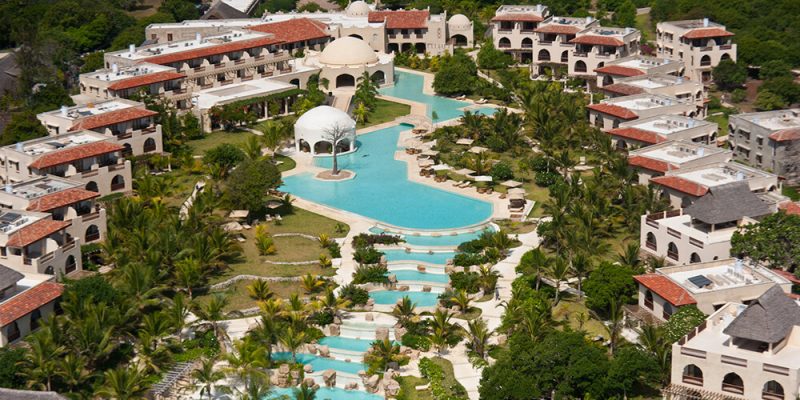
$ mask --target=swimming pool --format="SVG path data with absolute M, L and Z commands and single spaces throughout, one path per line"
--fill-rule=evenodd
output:
M 438 304 L 439 293 L 410 291 L 400 291 L 383 290 L 379 291 L 374 291 L 369 293 L 370 297 L 374 299 L 375 304 L 384 305 L 394 305 L 399 300 L 406 296 L 419 307 L 432 307 Z
M 457 253 L 452 251 L 434 252 L 430 253 L 426 252 L 406 252 L 405 250 L 395 249 L 384 249 L 380 250 L 385 254 L 387 261 L 404 261 L 408 260 L 426 262 L 433 264 L 445 265 L 448 259 L 452 259 Z
M 400 71 L 395 71 L 395 86 L 379 89 L 379 93 L 385 95 L 414 101 L 425 104 L 427 108 L 427 116 L 432 119 L 432 111 L 437 111 L 438 119 L 434 122 L 441 122 L 460 117 L 463 113 L 460 109 L 471 105 L 471 103 L 455 100 L 449 98 L 430 95 L 423 93 L 424 77 L 418 74 Z M 495 109 L 491 107 L 481 107 L 473 111 L 480 114 L 491 115 L 494 113 Z
M 396 226 L 419 229 L 443 229 L 463 227 L 479 223 L 488 219 L 492 212 L 492 204 L 480 200 L 441 190 L 408 180 L 406 163 L 394 159 L 398 138 L 401 131 L 410 129 L 408 125 L 399 125 L 358 136 L 359 147 L 356 152 L 338 157 L 339 167 L 357 172 L 355 179 L 336 182 L 325 182 L 314 179 L 311 173 L 299 174 L 283 178 L 282 190 L 298 197 L 358 214 Z M 329 157 L 314 159 L 317 165 L 324 168 L 330 168 L 333 160 Z
M 296 361 L 301 364 L 306 365 L 311 365 L 314 371 L 321 372 L 329 369 L 352 374 L 358 374 L 358 372 L 362 370 L 366 371 L 368 368 L 365 364 L 358 362 L 349 362 L 328 358 L 320 357 L 312 354 L 298 353 L 296 356 Z M 272 359 L 279 361 L 287 361 L 291 360 L 291 352 L 277 352 L 272 354 Z
M 434 246 L 445 246 L 454 247 L 464 242 L 476 239 L 482 234 L 483 230 L 470 233 L 462 233 L 455 235 L 443 234 L 439 236 L 423 235 L 408 235 L 392 233 L 388 233 L 390 234 L 402 236 L 406 244 L 413 246 L 421 246 L 425 247 Z M 369 229 L 371 233 L 378 234 L 387 233 L 382 228 L 374 227 Z M 490 230 L 490 228 L 486 228 L 486 230 Z
M 389 274 L 394 274 L 399 282 L 403 282 L 408 281 L 421 282 L 440 283 L 445 284 L 449 283 L 449 276 L 445 274 L 441 274 L 417 271 L 413 270 L 400 270 L 396 271 L 390 271 Z
M 319 340 L 317 344 L 334 348 L 357 352 L 365 352 L 370 348 L 373 341 L 364 339 L 350 338 L 339 336 L 326 336 Z
M 315 398 L 318 400 L 383 400 L 384 397 L 362 391 L 354 390 L 346 390 L 339 388 L 320 387 L 316 392 Z M 266 396 L 265 400 L 277 400 L 283 396 L 286 396 L 292 399 L 295 399 L 294 388 L 286 388 L 272 387 L 269 395 Z

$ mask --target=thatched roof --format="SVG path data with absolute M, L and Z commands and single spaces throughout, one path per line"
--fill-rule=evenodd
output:
M 743 217 L 758 217 L 772 213 L 768 204 L 751 192 L 746 182 L 733 182 L 711 188 L 708 193 L 684 209 L 684 213 L 690 215 L 694 218 L 708 224 L 716 224 L 737 221 Z
M 0 265 L 0 290 L 3 290 L 12 286 L 16 284 L 20 280 L 24 278 L 24 275 L 14 270 L 4 266 Z
M 783 339 L 788 335 L 795 325 L 800 325 L 800 306 L 785 293 L 778 285 L 774 285 L 744 310 L 722 331 L 724 333 L 733 337 L 769 343 L 775 343 Z
M 3 388 L 0 388 L 0 399 L 29 400 L 67 400 L 67 397 L 61 395 L 55 392 L 47 392 L 23 390 L 19 390 Z

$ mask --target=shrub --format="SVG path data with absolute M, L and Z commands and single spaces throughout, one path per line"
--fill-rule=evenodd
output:
M 487 257 L 481 254 L 471 253 L 459 253 L 454 256 L 453 262 L 455 266 L 461 266 L 466 267 L 474 265 L 478 265 L 483 264 L 487 262 Z
M 354 253 L 353 257 L 356 262 L 360 264 L 376 264 L 380 262 L 380 260 L 384 253 L 377 250 L 372 247 L 362 247 L 357 249 Z
M 388 271 L 388 267 L 377 264 L 372 265 L 361 265 L 357 266 L 355 271 L 353 274 L 353 284 L 376 283 L 382 284 L 384 283 L 388 283 L 388 279 L 387 275 Z
M 548 188 L 560 181 L 561 177 L 560 175 L 554 172 L 545 171 L 543 172 L 537 172 L 535 175 L 535 182 L 538 186 L 542 187 L 546 187 Z
M 312 319 L 316 325 L 321 326 L 325 326 L 334 322 L 334 314 L 332 310 L 323 310 L 312 315 Z
M 493 166 L 491 171 L 491 175 L 494 181 L 495 182 L 499 182 L 508 180 L 514 178 L 513 172 L 511 166 L 507 163 L 503 162 L 499 162 Z
M 332 241 L 329 246 L 327 246 L 332 258 L 341 258 L 341 249 L 340 245 L 336 242 Z
M 401 343 L 405 346 L 414 349 L 422 351 L 429 351 L 431 346 L 430 341 L 426 335 L 422 335 L 413 333 L 406 333 L 402 338 Z
M 384 233 L 378 234 L 368 234 L 362 233 L 353 237 L 353 245 L 356 249 L 374 246 L 374 245 L 378 244 L 385 245 L 391 245 L 400 243 L 404 242 L 401 237 L 394 235 Z
M 464 290 L 468 293 L 472 294 L 478 292 L 480 288 L 480 277 L 478 273 L 474 272 L 455 272 L 450 274 L 451 287 L 452 287 L 456 290 Z
M 319 263 L 321 268 L 329 268 L 332 266 L 332 262 L 330 258 L 326 255 L 322 253 L 319 257 Z
M 740 103 L 746 100 L 747 94 L 746 90 L 740 89 L 735 89 L 732 93 L 732 101 L 735 103 Z
M 273 240 L 266 232 L 256 232 L 255 243 L 260 255 L 264 256 L 276 254 L 277 250 Z
M 349 301 L 354 305 L 365 305 L 369 299 L 369 295 L 368 291 L 355 285 L 351 283 L 350 284 L 343 286 L 340 291 L 340 297 Z

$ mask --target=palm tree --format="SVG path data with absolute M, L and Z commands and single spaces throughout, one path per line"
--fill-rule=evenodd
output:
M 649 270 L 654 271 L 663 267 L 667 266 L 667 262 L 665 257 L 657 257 L 651 256 L 647 259 L 646 263 Z
M 454 325 L 450 322 L 453 316 L 454 315 L 447 310 L 437 309 L 432 315 L 430 322 L 432 330 L 430 340 L 440 354 L 449 346 L 456 333 Z
M 479 153 L 469 153 L 465 161 L 466 166 L 470 169 L 474 171 L 478 175 L 484 175 L 488 174 L 491 170 L 492 164 L 491 160 L 486 152 L 481 152 Z
M 203 395 L 206 394 L 211 398 L 215 382 L 219 381 L 225 378 L 225 374 L 221 371 L 215 369 L 216 360 L 212 358 L 202 360 L 199 368 L 192 371 L 191 376 L 195 383 L 195 387 L 200 387 L 200 398 L 202 399 Z
M 577 254 L 571 261 L 571 269 L 573 273 L 578 279 L 578 292 L 579 298 L 582 298 L 583 293 L 582 290 L 582 284 L 583 280 L 593 269 L 593 264 L 589 258 L 582 254 Z
M 558 304 L 560 298 L 560 294 L 561 290 L 560 287 L 561 283 L 565 280 L 566 276 L 569 271 L 570 267 L 568 263 L 562 258 L 560 257 L 555 259 L 555 260 L 550 266 L 548 273 L 551 279 L 553 279 L 555 286 L 555 296 L 554 303 Z
M 194 312 L 198 319 L 199 323 L 210 325 L 219 343 L 221 352 L 224 353 L 226 348 L 225 343 L 228 337 L 226 329 L 220 322 L 225 319 L 226 315 L 224 310 L 227 306 L 229 302 L 228 297 L 221 293 L 215 293 L 207 303 L 203 304 L 195 304 L 195 308 Z
M 262 369 L 267 367 L 268 365 L 264 347 L 252 339 L 246 337 L 244 340 L 235 341 L 233 345 L 234 351 L 225 355 L 225 359 L 228 365 L 229 370 L 236 374 L 246 387 L 249 385 L 249 381 L 253 376 L 263 374 Z
M 521 260 L 520 266 L 523 270 L 518 272 L 526 273 L 526 270 L 531 270 L 536 278 L 535 288 L 538 292 L 540 286 L 542 274 L 549 270 L 552 259 L 546 255 L 540 247 L 531 250 L 524 254 Z
M 56 374 L 64 384 L 68 387 L 70 392 L 74 392 L 77 389 L 82 386 L 92 378 L 93 373 L 88 369 L 86 357 L 80 355 L 66 354 L 58 363 Z
M 249 296 L 255 300 L 259 302 L 263 302 L 273 297 L 274 294 L 271 289 L 268 282 L 262 279 L 257 279 L 247 286 L 247 291 Z
M 145 375 L 135 368 L 128 368 L 120 366 L 115 369 L 105 371 L 102 385 L 95 391 L 95 395 L 101 398 L 105 398 L 119 400 L 134 400 L 145 399 L 148 388 Z
M 513 246 L 514 242 L 508 235 L 503 229 L 493 233 L 491 237 L 491 245 L 499 250 L 504 255 L 506 254 L 507 250 Z
M 634 242 L 631 242 L 624 248 L 622 252 L 617 255 L 617 260 L 620 264 L 628 267 L 635 271 L 637 271 L 641 265 L 640 250 L 638 243 Z
M 470 308 L 471 299 L 468 293 L 463 289 L 461 289 L 453 294 L 453 295 L 449 300 L 454 303 L 458 306 L 461 311 L 461 316 L 465 315 L 469 312 Z
M 262 345 L 265 352 L 264 354 L 266 361 L 268 367 L 271 363 L 272 346 L 278 344 L 282 328 L 277 318 L 274 316 L 267 315 L 262 313 L 261 318 L 255 328 L 250 331 L 250 335 Z
M 461 124 L 465 129 L 470 137 L 474 140 L 480 139 L 482 135 L 483 122 L 485 117 L 480 114 L 469 111 L 464 111 L 463 115 L 461 118 Z
M 172 304 L 165 312 L 168 319 L 174 330 L 179 334 L 180 334 L 186 324 L 186 319 L 190 312 L 190 306 L 187 302 L 184 295 L 180 293 L 176 293 L 172 300 Z
M 64 352 L 65 348 L 56 344 L 51 333 L 47 330 L 42 330 L 29 337 L 29 341 L 30 349 L 25 360 L 23 361 L 26 384 L 29 388 L 37 388 L 52 391 L 52 377 L 58 372 L 57 358 Z
M 480 266 L 478 271 L 479 277 L 479 283 L 481 288 L 485 294 L 493 293 L 496 289 L 497 282 L 500 276 L 500 272 L 493 270 L 493 265 L 489 264 L 485 264 Z
M 394 343 L 388 339 L 374 341 L 365 357 L 365 362 L 374 367 L 380 372 L 386 371 L 390 363 L 395 362 L 399 362 L 405 358 L 400 352 L 400 345 Z
M 609 349 L 612 355 L 615 354 L 618 341 L 622 332 L 624 321 L 624 309 L 622 300 L 613 298 L 609 305 L 608 321 L 604 323 L 604 327 L 609 336 Z M 603 320 L 600 316 L 592 311 L 596 319 Z
M 304 381 L 301 385 L 293 390 L 294 400 L 315 400 L 316 398 L 317 389 L 307 386 Z
M 175 265 L 175 269 L 174 273 L 176 281 L 180 283 L 186 290 L 190 299 L 193 297 L 193 288 L 199 286 L 203 281 L 205 277 L 203 268 L 198 260 L 190 257 L 178 261 Z
M 301 285 L 304 291 L 308 294 L 313 293 L 325 286 L 325 281 L 308 273 L 301 278 Z
M 489 345 L 489 340 L 491 333 L 488 329 L 485 321 L 481 318 L 477 318 L 468 322 L 468 334 L 469 340 L 467 344 L 468 351 L 472 364 L 477 367 L 479 366 L 486 365 L 486 359 L 488 355 Z
M 396 304 L 392 310 L 392 314 L 397 320 L 401 327 L 407 327 L 412 322 L 416 315 L 415 308 L 416 308 L 416 304 L 412 302 L 409 296 L 404 296 L 401 301 Z
M 316 307 L 326 312 L 328 312 L 334 315 L 338 314 L 340 309 L 349 305 L 349 300 L 336 296 L 333 286 L 329 286 L 325 289 L 325 293 L 316 301 Z
M 665 339 L 663 334 L 663 330 L 657 326 L 648 324 L 643 326 L 638 330 L 640 346 L 641 349 L 650 354 L 658 361 L 660 374 L 662 378 L 662 382 L 669 379 L 670 361 L 670 346 Z
M 272 121 L 267 121 L 260 129 L 263 135 L 261 136 L 263 144 L 272 151 L 273 158 L 285 137 L 283 123 Z
M 290 326 L 285 329 L 279 336 L 279 341 L 285 348 L 291 352 L 292 358 L 292 363 L 296 363 L 296 353 L 299 347 L 306 343 L 308 340 L 308 338 L 304 331 L 296 331 L 294 327 Z
M 354 118 L 358 124 L 363 126 L 367 120 L 367 116 L 369 111 L 366 107 L 363 102 L 359 102 L 357 106 L 352 111 Z

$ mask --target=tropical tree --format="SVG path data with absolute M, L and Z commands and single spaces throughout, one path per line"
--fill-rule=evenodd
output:
M 228 297 L 222 293 L 216 293 L 205 303 L 195 304 L 194 312 L 198 319 L 198 323 L 210 326 L 219 343 L 221 352 L 224 353 L 226 348 L 225 343 L 228 339 L 227 331 L 221 322 L 226 318 L 226 314 L 224 310 L 229 303 Z
M 296 400 L 316 400 L 317 391 L 314 387 L 310 387 L 303 381 L 300 386 L 293 389 L 293 398 Z
M 308 294 L 316 292 L 322 288 L 326 285 L 326 281 L 309 273 L 301 278 L 301 285 L 304 291 Z
M 133 400 L 146 399 L 146 395 L 148 386 L 145 375 L 135 368 L 119 367 L 105 371 L 103 382 L 95 392 L 95 395 L 101 398 L 120 400 Z
M 261 302 L 265 301 L 273 297 L 274 295 L 267 281 L 262 279 L 257 279 L 247 286 L 247 291 L 249 296 L 255 300 Z
M 237 376 L 237 377 L 245 386 L 249 386 L 250 381 L 254 376 L 264 374 L 263 369 L 268 367 L 268 360 L 266 356 L 264 346 L 247 336 L 244 340 L 235 341 L 233 344 L 234 351 L 227 353 L 224 357 L 228 365 L 228 370 Z
M 561 287 L 561 283 L 565 281 L 568 273 L 570 269 L 570 266 L 565 259 L 558 257 L 550 266 L 547 272 L 550 278 L 554 281 L 555 289 L 555 296 L 554 301 L 557 306 L 560 298 Z
M 256 160 L 262 157 L 262 143 L 265 139 L 260 139 L 259 137 L 254 135 L 250 135 L 245 142 L 241 145 L 241 149 L 247 158 L 251 160 Z
M 57 360 L 66 349 L 59 345 L 54 341 L 52 331 L 43 329 L 30 337 L 28 340 L 30 347 L 27 357 L 22 364 L 26 380 L 26 385 L 30 388 L 42 389 L 48 391 L 52 391 L 52 379 L 56 374 L 58 370 Z
M 193 296 L 193 288 L 201 285 L 204 280 L 205 276 L 204 270 L 200 263 L 197 259 L 190 257 L 175 262 L 174 279 L 185 288 L 190 300 Z
M 59 378 L 67 387 L 70 392 L 74 392 L 78 389 L 86 384 L 93 377 L 93 373 L 88 369 L 88 361 L 85 356 L 68 354 L 61 358 L 58 363 L 56 374 Z
M 497 282 L 500 276 L 500 272 L 493 270 L 493 265 L 489 264 L 484 264 L 479 267 L 478 271 L 479 277 L 479 281 L 482 291 L 486 294 L 492 293 L 496 291 Z
M 477 318 L 468 322 L 468 340 L 467 345 L 469 358 L 472 364 L 477 367 L 487 365 L 488 350 L 490 350 L 489 341 L 491 334 L 484 319 L 480 318 Z
M 407 327 L 415 319 L 416 315 L 415 308 L 416 310 L 416 304 L 412 302 L 409 296 L 405 296 L 393 307 L 391 314 L 397 319 L 399 326 Z
M 306 343 L 309 339 L 304 331 L 299 331 L 290 325 L 277 337 L 280 343 L 286 350 L 290 351 L 292 363 L 296 363 L 296 353 L 299 347 Z
M 536 278 L 535 290 L 539 290 L 542 275 L 550 269 L 550 264 L 552 264 L 553 260 L 547 256 L 541 248 L 537 246 L 537 248 L 530 250 L 523 255 L 516 269 L 518 273 L 532 273 Z
M 470 304 L 472 300 L 466 290 L 462 290 L 456 291 L 450 299 L 450 301 L 454 303 L 459 307 L 461 316 L 468 313 L 471 307 Z
M 402 355 L 400 352 L 400 345 L 393 342 L 388 339 L 374 341 L 371 347 L 365 357 L 365 361 L 373 369 L 380 372 L 385 372 L 390 364 L 391 363 L 396 363 L 400 364 L 408 361 L 408 356 Z
M 429 339 L 432 345 L 434 345 L 440 355 L 448 348 L 456 344 L 460 338 L 457 327 L 452 324 L 451 320 L 454 315 L 447 310 L 441 309 L 437 309 L 432 315 L 432 317 L 429 321 L 431 332 Z
M 212 358 L 206 358 L 201 361 L 199 368 L 192 371 L 191 376 L 196 387 L 200 388 L 200 394 L 201 400 L 204 394 L 206 394 L 210 400 L 211 398 L 215 383 L 225 378 L 225 373 L 215 369 L 216 360 Z
M 582 283 L 585 277 L 590 273 L 593 268 L 592 260 L 583 254 L 579 254 L 572 258 L 570 267 L 572 272 L 578 280 L 578 293 L 580 299 L 583 295 L 582 288 Z

